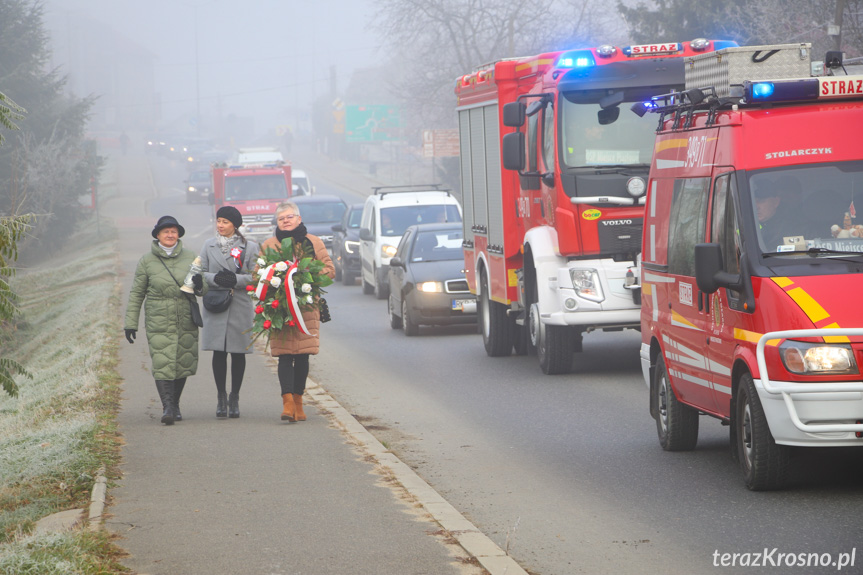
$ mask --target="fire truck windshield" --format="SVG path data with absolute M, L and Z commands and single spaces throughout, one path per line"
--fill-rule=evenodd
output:
M 828 257 L 836 253 L 863 253 L 863 217 L 857 217 L 855 203 L 863 204 L 863 162 L 846 162 L 834 164 L 822 164 L 749 172 L 748 177 L 752 213 L 756 223 L 761 251 L 765 254 L 800 255 L 822 254 Z
M 598 104 L 588 104 L 574 103 L 565 98 L 560 98 L 561 108 L 561 127 L 559 139 L 559 147 L 564 165 L 571 167 L 650 164 L 655 137 L 656 121 L 653 117 L 640 118 L 626 107 L 622 106 L 617 120 L 610 124 L 604 125 L 599 124 L 597 114 L 601 109 Z
M 280 174 L 273 175 L 233 176 L 225 178 L 225 201 L 241 201 L 275 199 L 287 199 L 289 195 L 287 189 L 284 176 Z

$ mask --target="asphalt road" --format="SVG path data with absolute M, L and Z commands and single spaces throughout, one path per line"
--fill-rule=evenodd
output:
M 827 573 L 837 571 L 837 565 L 790 567 L 773 567 L 779 554 L 818 553 L 819 561 L 836 562 L 840 553 L 855 553 L 855 566 L 844 566 L 842 573 L 863 573 L 863 482 L 863 450 L 801 450 L 795 455 L 790 488 L 776 493 L 751 493 L 744 488 L 738 467 L 729 454 L 727 429 L 711 418 L 702 418 L 698 449 L 688 453 L 665 453 L 659 447 L 638 360 L 639 335 L 634 332 L 588 334 L 572 375 L 545 377 L 532 357 L 488 358 L 479 335 L 471 328 L 424 328 L 414 339 L 388 327 L 385 302 L 362 295 L 360 287 L 331 286 L 328 299 L 333 317 L 324 344 L 328 350 L 313 361 L 312 376 L 460 511 L 532 573 L 554 575 L 577 573 L 744 573 Z M 719 567 L 722 553 L 752 554 L 744 560 L 755 563 L 755 554 L 775 549 L 766 559 L 767 569 Z M 354 202 L 363 191 L 335 185 L 304 165 L 315 181 L 318 193 L 339 193 Z M 184 209 L 208 210 L 207 206 L 181 206 L 166 196 L 182 217 Z

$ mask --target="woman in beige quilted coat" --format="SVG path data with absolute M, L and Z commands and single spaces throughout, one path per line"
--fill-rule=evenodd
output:
M 306 420 L 302 400 L 309 371 L 309 356 L 319 353 L 320 315 L 319 309 L 302 311 L 303 320 L 311 335 L 306 335 L 291 327 L 270 333 L 270 343 L 271 355 L 278 358 L 278 374 L 283 403 L 282 420 L 293 422 Z M 325 263 L 324 273 L 333 279 L 335 275 L 335 269 L 327 250 L 322 240 L 316 236 L 308 234 L 303 224 L 298 206 L 292 202 L 284 202 L 277 207 L 275 236 L 264 241 L 261 247 L 262 253 L 268 248 L 279 250 L 282 240 L 293 237 L 295 257 L 300 257 L 303 252 L 302 246 L 310 244 L 314 248 L 315 258 Z

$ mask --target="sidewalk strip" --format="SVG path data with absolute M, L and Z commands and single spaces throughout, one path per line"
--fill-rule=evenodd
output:
M 452 535 L 466 552 L 477 559 L 484 569 L 492 575 L 529 575 L 495 543 L 469 521 L 408 466 L 387 449 L 359 422 L 317 383 L 309 379 L 307 385 L 306 391 L 314 400 L 319 410 L 326 410 L 339 426 L 354 439 L 365 453 L 373 458 L 379 466 L 392 475 L 399 484 L 410 494 L 441 527 Z

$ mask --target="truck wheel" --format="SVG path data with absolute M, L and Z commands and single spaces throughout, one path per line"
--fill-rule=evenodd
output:
M 375 288 L 373 284 L 368 283 L 365 279 L 365 277 L 361 275 L 362 289 L 363 294 L 368 295 L 373 294 Z
M 776 444 L 771 433 L 751 375 L 747 373 L 742 376 L 738 389 L 735 410 L 735 427 L 738 456 L 747 488 L 756 491 L 781 489 L 785 484 L 791 451 L 788 446 Z
M 693 450 L 697 443 L 699 423 L 699 416 L 696 410 L 678 401 L 669 380 L 664 358 L 660 356 L 655 371 L 655 384 L 652 391 L 656 394 L 657 415 L 656 424 L 660 445 L 665 451 L 686 451 Z
M 402 315 L 401 321 L 403 330 L 406 336 L 416 336 L 419 332 L 419 326 L 411 320 L 409 311 L 408 311 L 406 299 L 402 298 L 402 307 L 401 305 Z
M 342 281 L 343 285 L 350 286 L 355 284 L 355 282 L 356 278 L 351 274 L 346 271 L 342 273 Z
M 374 294 L 377 299 L 382 300 L 387 298 L 389 294 L 389 287 L 386 276 L 382 275 L 379 270 L 375 270 L 374 277 L 375 275 Z
M 566 326 L 545 325 L 540 319 L 538 303 L 533 303 L 530 308 L 529 322 L 530 328 L 530 340 L 536 351 L 542 371 L 548 375 L 564 374 L 571 372 L 574 350 L 573 328 Z
M 388 312 L 391 329 L 402 329 L 402 318 L 394 313 L 394 302 L 391 294 L 388 299 Z
M 507 317 L 505 305 L 492 301 L 490 297 L 487 278 L 482 274 L 480 287 L 479 320 L 484 345 L 488 356 L 493 357 L 509 356 L 513 345 L 509 336 L 510 332 L 509 327 L 510 318 Z

